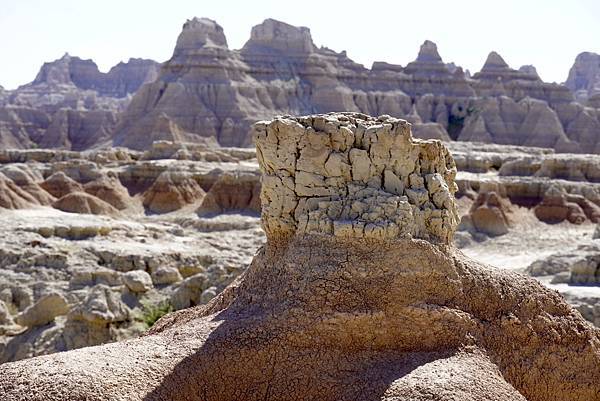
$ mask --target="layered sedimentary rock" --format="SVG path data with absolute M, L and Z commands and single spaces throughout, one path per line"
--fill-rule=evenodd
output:
M 160 174 L 149 189 L 144 194 L 143 204 L 150 212 L 159 213 L 170 212 L 179 209 L 184 206 L 201 200 L 205 193 L 197 182 L 189 175 L 167 170 Z
M 459 220 L 453 199 L 456 188 L 454 181 L 456 168 L 450 155 L 439 141 L 413 141 L 409 124 L 405 121 L 384 116 L 377 119 L 359 114 L 342 114 L 318 115 L 295 119 L 287 118 L 277 119 L 268 124 L 257 123 L 255 138 L 259 163 L 264 169 L 261 194 L 263 223 L 267 235 L 299 232 L 332 234 L 336 236 L 363 236 L 373 238 L 390 238 L 410 236 L 448 242 Z
M 49 356 L 0 366 L 0 399 L 90 399 L 201 400 L 262 399 L 381 400 L 488 399 L 517 400 L 585 400 L 598 398 L 599 333 L 581 318 L 558 294 L 521 275 L 491 268 L 471 261 L 449 244 L 455 224 L 428 225 L 419 233 L 413 224 L 399 228 L 398 235 L 371 236 L 367 230 L 346 230 L 342 233 L 319 228 L 308 230 L 300 224 L 307 210 L 300 200 L 326 198 L 311 211 L 319 211 L 337 201 L 343 205 L 356 203 L 356 195 L 348 190 L 352 184 L 378 191 L 382 197 L 398 198 L 398 213 L 418 220 L 422 210 L 455 210 L 454 202 L 440 208 L 434 205 L 440 185 L 453 193 L 452 159 L 440 142 L 413 141 L 405 123 L 385 117 L 379 121 L 358 115 L 332 115 L 262 122 L 256 127 L 260 166 L 265 178 L 274 181 L 292 179 L 296 185 L 264 185 L 262 191 L 263 219 L 268 242 L 258 253 L 244 275 L 206 305 L 166 316 L 143 338 Z M 297 195 L 291 203 L 282 202 L 277 209 L 267 199 L 289 199 L 297 185 L 302 166 L 320 166 L 324 154 L 366 150 L 371 157 L 348 160 L 358 176 L 323 172 L 324 180 L 333 179 L 326 194 Z M 439 181 L 424 182 L 429 205 L 423 206 L 418 199 L 397 194 L 397 186 L 364 182 L 364 165 L 393 170 L 413 160 L 416 152 L 420 155 L 412 173 L 415 178 L 439 174 Z M 293 166 L 287 163 L 289 154 L 277 153 L 285 145 L 269 139 L 270 130 L 307 146 L 300 147 Z M 347 223 L 367 221 L 375 216 L 348 216 Z M 389 227 L 394 217 L 380 214 L 378 224 Z M 351 126 L 367 128 L 359 141 Z M 391 150 L 382 161 L 379 146 Z M 354 133 L 354 141 L 345 142 L 349 131 Z M 331 219 L 341 217 L 332 208 Z M 577 372 L 577 380 L 564 380 Z M 313 140 L 329 138 L 329 144 Z
M 153 81 L 156 77 L 159 64 L 151 60 L 131 59 L 126 63 L 120 63 L 112 68 L 108 73 L 101 73 L 94 62 L 65 54 L 62 58 L 43 65 L 35 79 L 30 83 L 12 91 L 7 91 L 1 95 L 0 108 L 0 144 L 5 148 L 25 148 L 36 146 L 47 148 L 62 148 L 78 150 L 87 149 L 109 141 L 116 126 L 119 112 L 125 108 L 131 95 L 144 83 Z
M 443 61 L 434 42 L 425 40 L 415 61 L 403 66 L 376 61 L 369 69 L 351 60 L 345 51 L 339 53 L 314 44 L 309 29 L 269 19 L 253 28 L 250 38 L 241 50 L 230 50 L 223 30 L 214 20 L 194 18 L 185 23 L 170 60 L 161 66 L 151 60 L 131 59 L 114 67 L 107 73 L 101 73 L 93 61 L 65 55 L 60 59 L 44 65 L 32 83 L 0 95 L 0 146 L 17 148 L 39 146 L 81 150 L 111 143 L 138 149 L 149 149 L 154 141 L 201 142 L 209 136 L 225 146 L 251 146 L 250 126 L 254 121 L 279 115 L 337 111 L 351 111 L 405 118 L 415 124 L 414 132 L 417 137 L 547 147 L 563 152 L 600 152 L 600 94 L 596 94 L 597 54 L 583 53 L 578 57 L 565 86 L 543 82 L 532 65 L 513 70 L 497 52 L 490 53 L 480 72 L 468 77 L 461 67 Z M 131 104 L 128 99 L 135 92 Z
M 597 109 L 575 102 L 572 92 L 565 86 L 543 82 L 532 65 L 513 70 L 496 52 L 491 52 L 482 69 L 471 78 L 466 76 L 461 68 L 444 63 L 435 44 L 429 40 L 424 42 L 415 61 L 404 67 L 378 61 L 369 69 L 352 61 L 345 51 L 340 53 L 315 45 L 308 28 L 296 27 L 269 18 L 253 28 L 248 42 L 238 51 L 229 49 L 223 30 L 215 21 L 195 18 L 185 23 L 171 59 L 164 64 L 156 82 L 145 86 L 136 94 L 115 131 L 114 144 L 141 149 L 148 148 L 153 140 L 197 141 L 210 135 L 226 146 L 247 146 L 251 144 L 250 125 L 255 120 L 285 114 L 302 114 L 314 112 L 353 111 L 376 115 L 383 114 L 405 118 L 413 123 L 417 137 L 547 147 L 562 152 L 600 152 L 599 144 L 600 121 Z
M 73 192 L 62 197 L 52 204 L 53 207 L 60 210 L 73 213 L 93 214 L 110 215 L 114 216 L 118 214 L 118 211 L 108 203 L 96 197 L 83 192 Z
M 573 65 L 570 70 L 567 80 L 565 84 L 569 89 L 575 93 L 576 98 L 584 102 L 588 102 L 595 107 L 600 106 L 600 55 L 592 52 L 583 52 L 578 55 L 575 60 Z

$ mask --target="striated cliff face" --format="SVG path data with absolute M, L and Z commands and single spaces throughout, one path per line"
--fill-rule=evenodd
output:
M 12 147 L 42 146 L 79 149 L 106 144 L 148 150 L 154 141 L 201 142 L 209 136 L 224 146 L 252 146 L 250 127 L 254 121 L 276 116 L 345 111 L 403 118 L 412 123 L 416 137 L 554 148 L 557 152 L 600 153 L 600 104 L 598 55 L 584 52 L 578 57 L 565 85 L 543 82 L 532 65 L 513 69 L 497 52 L 490 52 L 480 72 L 472 75 L 453 63 L 444 62 L 434 42 L 426 40 L 414 61 L 404 66 L 375 61 L 370 69 L 351 60 L 345 51 L 337 52 L 314 44 L 309 29 L 270 19 L 252 28 L 250 38 L 240 50 L 229 49 L 224 30 L 217 22 L 204 18 L 194 18 L 185 23 L 170 60 L 161 65 L 149 60 L 131 59 L 114 67 L 107 73 L 99 72 L 95 62 L 67 55 L 43 66 L 33 82 L 14 91 L 0 91 L 0 108 L 8 108 L 0 119 L 0 145 Z M 70 108 L 70 120 L 57 111 Z M 62 127 L 58 132 L 49 129 L 50 125 Z M 67 126 L 66 120 L 83 122 Z
M 144 83 L 153 81 L 157 77 L 159 64 L 153 60 L 139 59 L 132 58 L 126 63 L 121 62 L 115 66 L 107 73 L 100 72 L 97 65 L 91 60 L 85 60 L 65 54 L 61 59 L 46 63 L 42 66 L 33 82 L 19 89 L 32 88 L 43 85 L 53 86 L 62 85 L 73 85 L 79 89 L 94 90 L 101 96 L 121 98 L 133 93 Z
M 575 93 L 576 98 L 584 102 L 587 101 L 591 107 L 600 108 L 600 55 L 592 52 L 583 52 L 576 57 L 574 64 L 570 70 L 565 85 Z
M 120 63 L 112 68 L 108 73 L 101 73 L 94 62 L 65 54 L 62 58 L 43 65 L 34 81 L 13 91 L 0 91 L 0 145 L 4 148 L 25 148 L 33 146 L 82 150 L 104 143 L 110 142 L 118 117 L 118 113 L 126 107 L 130 97 L 143 83 L 156 79 L 159 64 L 151 60 L 131 59 L 126 63 Z
M 269 18 L 253 28 L 248 42 L 238 51 L 229 49 L 222 28 L 213 20 L 193 18 L 184 25 L 171 59 L 164 64 L 157 80 L 137 92 L 116 130 L 114 144 L 143 149 L 157 139 L 194 141 L 200 137 L 213 136 L 224 146 L 250 146 L 250 122 L 278 115 L 339 111 L 348 111 L 405 118 L 414 124 L 415 135 L 431 138 L 475 141 L 532 146 L 550 147 L 562 152 L 599 152 L 600 123 L 598 110 L 576 102 L 568 86 L 542 82 L 533 66 L 524 66 L 517 70 L 510 67 L 498 53 L 491 52 L 481 70 L 470 78 L 459 66 L 444 63 L 434 42 L 424 41 L 416 60 L 404 67 L 376 61 L 370 70 L 351 60 L 346 54 L 315 46 L 308 28 L 292 26 Z

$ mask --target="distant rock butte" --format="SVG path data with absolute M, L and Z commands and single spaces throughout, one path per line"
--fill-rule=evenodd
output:
M 159 64 L 151 60 L 131 59 L 126 63 L 120 63 L 112 68 L 108 73 L 101 73 L 94 62 L 65 54 L 62 58 L 43 65 L 34 81 L 15 90 L 0 92 L 0 147 L 5 148 L 25 148 L 35 146 L 46 148 L 59 148 L 81 150 L 109 143 L 118 119 L 118 115 L 126 106 L 131 95 L 144 83 L 153 81 L 157 76 Z
M 577 56 L 573 65 L 569 72 L 568 78 L 565 84 L 569 89 L 575 93 L 576 98 L 584 102 L 587 101 L 593 107 L 600 108 L 600 54 L 588 52 L 583 52 Z
M 223 146 L 247 146 L 251 145 L 250 128 L 253 121 L 280 115 L 297 115 L 315 112 L 348 111 L 407 118 L 415 125 L 415 134 L 444 139 L 549 147 L 561 152 L 600 152 L 600 123 L 598 111 L 576 102 L 567 86 L 542 82 L 533 66 L 512 69 L 498 53 L 491 51 L 482 69 L 470 79 L 459 66 L 444 63 L 435 44 L 428 40 L 423 43 L 416 60 L 405 67 L 376 61 L 370 70 L 350 59 L 345 51 L 338 53 L 324 47 L 319 48 L 313 43 L 309 28 L 292 26 L 269 18 L 252 29 L 250 40 L 238 51 L 229 49 L 222 28 L 212 20 L 196 18 L 185 23 L 171 59 L 164 64 L 156 81 L 143 87 L 136 93 L 115 130 L 113 144 L 140 149 L 148 148 L 154 140 L 196 141 L 203 137 L 214 137 Z
M 309 29 L 270 19 L 252 28 L 250 38 L 240 50 L 230 50 L 223 28 L 214 20 L 193 17 L 184 24 L 170 59 L 160 66 L 153 61 L 136 59 L 115 66 L 107 73 L 101 73 L 93 62 L 66 55 L 60 59 L 44 65 L 33 82 L 14 91 L 0 92 L 0 147 L 15 148 L 37 146 L 79 150 L 111 145 L 148 150 L 154 141 L 200 142 L 212 137 L 224 146 L 247 147 L 252 145 L 251 126 L 254 121 L 272 118 L 277 115 L 300 115 L 318 112 L 345 111 L 404 118 L 414 123 L 414 135 L 447 140 L 470 141 L 554 148 L 557 152 L 600 153 L 600 99 L 597 55 L 585 52 L 577 58 L 566 85 L 543 82 L 532 65 L 513 70 L 497 51 L 489 54 L 480 72 L 472 75 L 455 64 L 444 62 L 434 42 L 427 40 L 423 43 L 415 61 L 403 66 L 377 61 L 368 69 L 350 59 L 345 51 L 339 52 L 315 45 Z

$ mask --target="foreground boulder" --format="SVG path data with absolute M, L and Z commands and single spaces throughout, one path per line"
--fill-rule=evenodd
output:
M 594 400 L 600 398 L 600 334 L 556 293 L 527 277 L 472 262 L 450 244 L 458 221 L 454 200 L 456 171 L 454 162 L 441 142 L 413 140 L 407 122 L 387 117 L 375 119 L 359 114 L 332 114 L 302 118 L 281 118 L 255 125 L 255 137 L 262 174 L 262 221 L 268 240 L 241 277 L 206 305 L 166 315 L 142 338 L 0 365 L 0 400 L 126 399 L 131 400 L 540 400 Z

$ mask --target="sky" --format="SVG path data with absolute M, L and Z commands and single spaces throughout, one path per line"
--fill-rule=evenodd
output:
M 454 62 L 474 73 L 480 70 L 488 53 L 494 49 L 514 68 L 527 64 L 533 64 L 544 81 L 564 82 L 577 54 L 584 51 L 600 53 L 600 0 L 478 0 L 413 0 L 379 1 L 297 0 L 293 2 L 270 0 L 235 1 L 225 0 L 0 0 L 0 85 L 9 90 L 33 80 L 43 62 L 60 58 L 65 52 L 85 59 L 92 58 L 104 72 L 117 63 L 135 57 L 165 61 L 171 56 L 177 37 L 185 20 L 194 16 L 215 19 L 224 29 L 231 49 L 241 48 L 250 35 L 251 27 L 271 18 L 310 28 L 315 44 L 339 51 L 346 50 L 349 57 L 369 68 L 374 60 L 404 65 L 416 58 L 420 44 L 427 39 L 436 42 L 441 56 L 445 62 Z

